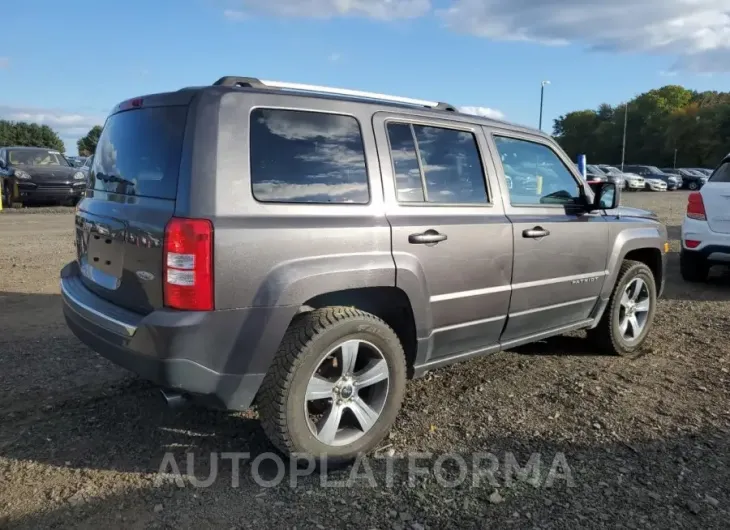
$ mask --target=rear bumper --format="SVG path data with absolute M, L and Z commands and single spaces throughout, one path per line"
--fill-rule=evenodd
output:
M 232 410 L 244 410 L 251 405 L 291 317 L 289 308 L 252 308 L 237 310 L 202 312 L 185 312 L 161 309 L 146 315 L 141 315 L 116 306 L 97 296 L 86 288 L 81 280 L 76 262 L 71 262 L 61 271 L 61 291 L 64 315 L 68 326 L 79 339 L 96 352 L 115 363 L 162 387 L 189 394 L 200 399 L 210 406 Z

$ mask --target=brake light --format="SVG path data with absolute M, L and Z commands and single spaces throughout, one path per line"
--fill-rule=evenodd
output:
M 134 108 L 139 108 L 143 106 L 143 98 L 135 98 L 122 102 L 119 106 L 119 110 L 128 110 Z
M 163 272 L 164 284 L 164 302 L 167 307 L 183 310 L 205 311 L 214 310 L 213 273 L 213 226 L 209 220 L 202 219 L 172 218 L 165 227 Z
M 701 241 L 697 240 L 691 240 L 687 239 L 686 241 L 685 239 L 685 246 L 690 249 L 693 249 L 698 247 L 701 243 Z
M 692 192 L 689 196 L 687 207 L 686 216 L 691 219 L 698 220 L 707 220 L 705 208 L 703 200 L 701 193 L 697 192 Z

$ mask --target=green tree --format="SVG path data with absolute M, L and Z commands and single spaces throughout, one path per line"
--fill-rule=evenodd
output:
M 63 142 L 55 131 L 48 126 L 22 122 L 13 122 L 4 120 L 0 120 L 0 145 L 7 146 L 17 146 L 42 147 L 57 150 L 61 152 L 65 152 L 65 147 Z
M 669 85 L 638 95 L 629 102 L 613 107 L 604 103 L 595 110 L 584 110 L 571 112 L 555 120 L 553 132 L 556 139 L 571 157 L 575 158 L 579 154 L 586 154 L 589 162 L 618 164 L 621 159 L 625 110 L 628 104 L 628 113 L 626 143 L 626 162 L 662 166 L 672 166 L 676 149 L 678 167 L 693 167 L 697 166 L 714 167 L 730 149 L 730 93 L 710 91 L 698 93 L 676 85 Z
M 87 134 L 87 135 L 77 141 L 77 144 L 79 155 L 88 156 L 95 154 L 96 148 L 102 131 L 102 127 L 97 125 L 92 128 Z

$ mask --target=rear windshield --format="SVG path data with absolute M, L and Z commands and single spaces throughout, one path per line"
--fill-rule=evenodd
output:
M 122 112 L 109 117 L 99 140 L 90 174 L 90 187 L 96 190 L 123 194 L 172 199 L 176 196 L 183 137 L 187 111 L 187 107 L 176 106 L 146 108 Z
M 730 161 L 726 161 L 713 173 L 708 182 L 718 183 L 716 182 L 725 183 L 730 182 Z

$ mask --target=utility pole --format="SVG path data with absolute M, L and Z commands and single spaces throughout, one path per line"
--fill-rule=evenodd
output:
M 541 95 L 540 102 L 539 125 L 539 129 L 542 130 L 543 107 L 544 101 L 544 94 L 545 86 L 550 84 L 550 81 L 541 81 Z
M 625 115 L 624 119 L 623 138 L 622 149 L 621 168 L 622 173 L 624 169 L 625 158 L 626 144 L 627 131 L 628 111 L 628 101 L 625 105 Z
M 676 169 L 677 160 L 677 156 L 678 150 L 675 146 L 674 153 L 674 163 L 673 168 Z

